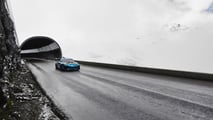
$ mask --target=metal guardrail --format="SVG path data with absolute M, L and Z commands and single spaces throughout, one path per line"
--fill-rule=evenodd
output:
M 81 64 L 93 66 L 99 67 L 110 68 L 124 70 L 132 71 L 136 72 L 147 73 L 161 75 L 171 76 L 175 77 L 179 77 L 193 79 L 202 80 L 213 81 L 213 74 L 205 73 L 194 72 L 182 71 L 174 70 L 164 69 L 154 68 L 142 67 L 130 66 L 124 65 L 110 64 L 106 63 L 90 62 L 77 60 L 75 60 Z

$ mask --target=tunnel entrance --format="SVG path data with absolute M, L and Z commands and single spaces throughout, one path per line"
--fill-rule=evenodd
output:
M 49 59 L 53 60 L 58 59 L 62 57 L 62 52 L 60 47 L 58 43 L 54 40 L 48 37 L 42 36 L 35 36 L 30 38 L 29 38 L 22 43 L 20 47 L 21 51 L 21 57 L 25 59 Z

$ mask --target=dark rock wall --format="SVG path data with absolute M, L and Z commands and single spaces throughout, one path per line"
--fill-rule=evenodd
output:
M 10 96 L 9 97 L 10 92 L 9 94 L 10 83 L 9 85 L 10 74 L 11 72 L 17 69 L 20 64 L 20 51 L 16 43 L 16 40 L 14 28 L 14 24 L 11 18 L 10 17 L 8 10 L 7 1 L 5 0 L 0 0 L 0 108 L 5 107 L 7 100 Z
M 17 63 L 19 62 L 18 58 L 20 58 L 19 51 L 20 51 L 16 43 L 15 33 L 14 28 L 14 24 L 8 12 L 6 1 L 7 0 L 0 0 L 0 64 L 3 65 L 9 65 L 8 69 L 9 68 L 11 68 L 11 66 L 16 67 Z M 1 68 L 1 72 L 3 72 L 3 71 Z M 4 67 L 0 67 L 2 68 Z

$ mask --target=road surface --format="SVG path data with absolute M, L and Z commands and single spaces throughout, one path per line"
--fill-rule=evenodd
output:
M 78 72 L 64 72 L 56 70 L 53 61 L 47 62 L 35 62 L 27 63 L 30 68 L 43 88 L 58 106 L 73 120 L 213 120 L 213 83 L 205 81 L 195 80 L 148 74 L 126 71 L 81 65 L 81 70 Z

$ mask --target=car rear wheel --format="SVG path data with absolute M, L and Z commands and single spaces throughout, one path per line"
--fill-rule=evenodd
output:
M 55 64 L 55 69 L 58 70 L 57 64 Z

